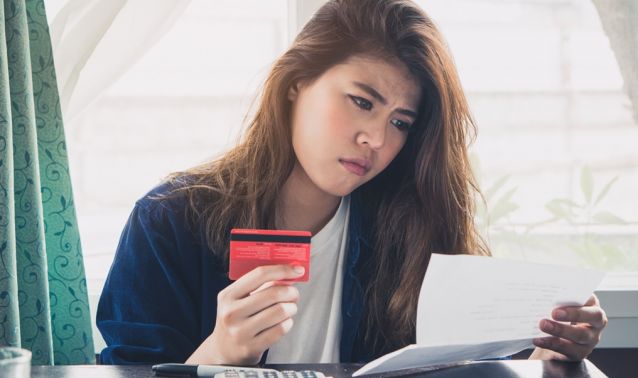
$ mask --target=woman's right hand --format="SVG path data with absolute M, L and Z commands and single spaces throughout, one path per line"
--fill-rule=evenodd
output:
M 186 363 L 197 364 L 257 365 L 264 351 L 276 342 L 291 329 L 293 322 L 292 317 L 297 313 L 298 291 L 295 287 L 280 280 L 296 278 L 304 274 L 303 267 L 284 265 L 260 266 L 246 274 L 220 292 L 217 298 L 217 311 L 216 324 L 212 334 L 207 338 L 189 358 Z

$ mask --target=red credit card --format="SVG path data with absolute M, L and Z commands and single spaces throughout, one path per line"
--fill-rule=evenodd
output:
M 310 249 L 311 233 L 306 231 L 265 230 L 249 229 L 231 229 L 230 248 L 229 279 L 236 280 L 245 274 L 260 266 L 285 264 L 302 266 L 306 269 L 304 275 L 294 279 L 285 280 L 293 282 L 305 282 L 309 280 L 310 262 Z

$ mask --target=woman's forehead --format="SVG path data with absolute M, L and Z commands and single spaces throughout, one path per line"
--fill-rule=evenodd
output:
M 340 81 L 346 81 L 362 83 L 372 87 L 380 93 L 403 102 L 408 102 L 408 105 L 417 106 L 421 93 L 421 89 L 419 81 L 415 76 L 411 74 L 407 66 L 397 59 L 386 59 L 368 56 L 355 55 L 330 69 L 333 78 Z

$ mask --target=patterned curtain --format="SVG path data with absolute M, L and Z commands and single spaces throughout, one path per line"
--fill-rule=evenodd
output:
M 43 0 L 3 0 L 0 11 L 0 156 L 0 345 L 18 346 L 32 351 L 32 363 L 36 365 L 59 364 L 91 364 L 95 362 L 85 275 L 70 178 L 64 132 L 48 27 Z

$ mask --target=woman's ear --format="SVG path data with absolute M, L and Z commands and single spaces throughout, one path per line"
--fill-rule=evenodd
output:
M 298 95 L 299 90 L 298 87 L 298 83 L 293 83 L 295 84 L 291 85 L 288 91 L 288 96 L 287 96 L 290 101 L 295 101 Z

